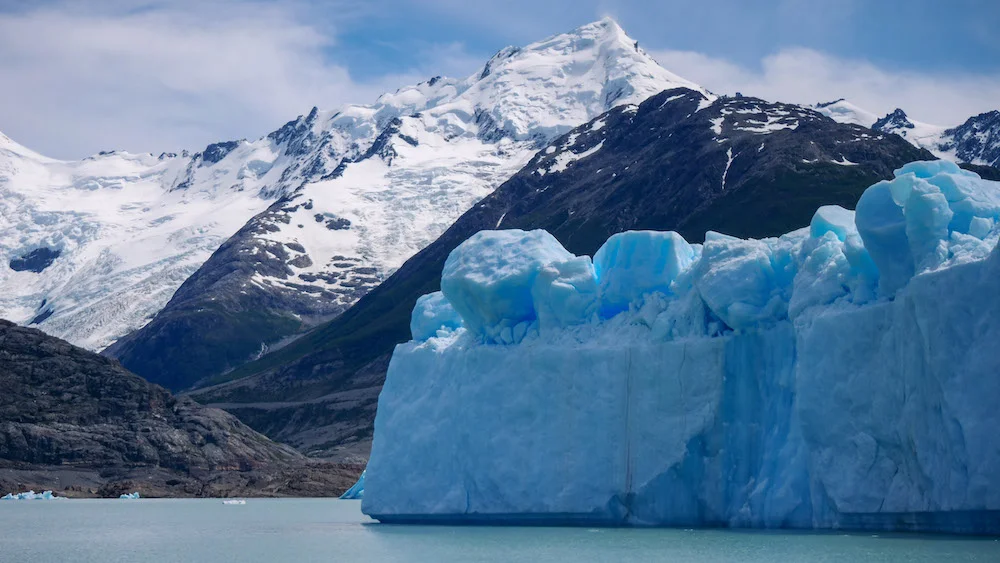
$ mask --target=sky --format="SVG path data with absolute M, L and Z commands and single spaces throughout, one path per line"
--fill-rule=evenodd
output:
M 218 140 L 260 137 L 315 106 L 330 110 L 346 103 L 373 103 L 379 94 L 438 75 L 463 77 L 477 71 L 494 52 L 507 45 L 523 45 L 604 17 L 614 17 L 631 37 L 668 69 L 717 93 L 741 93 L 778 101 L 813 103 L 844 97 L 879 115 L 901 106 L 914 120 L 954 126 L 972 115 L 1000 107 L 1000 2 L 993 0 L 713 0 L 587 0 L 565 1 L 525 0 L 326 0 L 0 0 L 0 131 L 25 146 L 52 157 L 70 159 L 117 148 L 139 153 L 198 149 Z

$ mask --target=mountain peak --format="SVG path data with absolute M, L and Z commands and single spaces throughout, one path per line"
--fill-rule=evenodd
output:
M 472 103 L 480 125 L 485 123 L 490 133 L 519 140 L 533 139 L 546 141 L 616 106 L 639 102 L 664 90 L 683 87 L 698 91 L 707 98 L 713 97 L 706 89 L 666 70 L 638 47 L 638 43 L 629 37 L 612 18 L 604 18 L 564 33 L 551 36 L 521 48 L 509 47 L 502 49 L 485 64 L 482 70 L 467 81 L 458 97 Z
M 628 36 L 624 29 L 612 17 L 605 17 L 599 20 L 580 26 L 570 31 L 552 36 L 526 46 L 523 50 L 530 52 L 586 52 L 616 50 L 620 48 L 626 52 L 641 53 L 644 59 L 650 64 L 659 66 L 654 60 L 639 49 L 637 41 Z
M 872 127 L 873 130 L 889 132 L 897 132 L 902 129 L 912 129 L 916 126 L 910 120 L 905 112 L 900 108 L 896 108 L 895 110 L 884 117 L 877 120 Z
M 637 103 L 664 90 L 683 87 L 697 91 L 707 98 L 714 99 L 713 95 L 700 86 L 666 70 L 640 48 L 613 19 L 607 17 L 521 47 L 509 46 L 498 50 L 479 71 L 462 80 L 438 77 L 384 94 L 372 106 L 348 106 L 327 116 L 329 124 L 348 130 L 364 130 L 373 137 L 394 118 L 420 115 L 427 128 L 450 131 L 453 136 L 470 134 L 495 141 L 504 138 L 541 145 L 616 106 Z
M 615 19 L 609 16 L 605 16 L 600 19 L 580 26 L 568 34 L 607 36 L 610 38 L 618 38 L 623 37 L 630 40 L 624 30 Z

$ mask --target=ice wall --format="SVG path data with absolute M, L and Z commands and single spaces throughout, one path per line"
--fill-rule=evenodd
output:
M 1000 255 L 997 250 L 1000 186 L 943 162 L 912 163 L 864 193 L 856 213 L 836 207 L 819 208 L 809 227 L 774 239 L 742 240 L 709 232 L 704 245 L 690 245 L 675 233 L 629 232 L 613 236 L 591 259 L 568 254 L 547 232 L 483 231 L 456 248 L 445 265 L 441 292 L 422 299 L 414 310 L 414 340 L 396 347 L 380 399 L 362 509 L 381 521 L 834 527 L 1000 533 L 1000 353 Z

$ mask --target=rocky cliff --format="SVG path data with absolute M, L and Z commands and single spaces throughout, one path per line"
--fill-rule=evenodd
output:
M 189 399 L 175 396 L 125 370 L 116 362 L 37 331 L 0 320 L 0 443 L 0 490 L 51 489 L 69 496 L 117 496 L 120 492 L 138 490 L 145 496 L 322 496 L 339 494 L 352 483 L 361 468 L 312 461 L 288 447 L 272 441 L 249 428 L 224 411 L 204 407 Z

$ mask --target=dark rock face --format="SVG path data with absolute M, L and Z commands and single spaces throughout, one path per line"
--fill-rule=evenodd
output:
M 220 161 L 239 145 L 239 141 L 227 141 L 208 145 L 202 155 L 203 162 L 210 164 L 216 163 Z
M 313 107 L 309 114 L 304 117 L 301 116 L 294 120 L 290 121 L 280 128 L 267 136 L 277 144 L 289 144 L 286 154 L 293 156 L 300 156 L 308 153 L 309 148 L 314 144 L 316 140 L 311 134 L 311 128 L 315 122 L 319 111 L 317 107 Z
M 222 406 L 253 427 L 313 455 L 347 457 L 364 453 L 370 442 L 378 392 L 394 345 L 409 339 L 409 316 L 417 296 L 439 289 L 440 273 L 449 251 L 479 230 L 500 228 L 547 229 L 571 252 L 592 255 L 611 234 L 631 229 L 677 230 L 691 242 L 703 240 L 706 229 L 743 237 L 774 236 L 808 224 L 818 205 L 837 204 L 852 208 L 863 190 L 906 162 L 934 157 L 894 135 L 881 134 L 860 126 L 840 124 L 809 109 L 747 97 L 723 98 L 710 104 L 696 91 L 678 89 L 662 93 L 635 107 L 617 108 L 568 134 L 537 154 L 527 166 L 461 217 L 452 227 L 346 312 L 285 347 L 229 373 L 230 382 L 195 391 L 192 396 L 202 402 Z
M 994 181 L 1000 181 L 1000 168 L 995 167 L 965 163 L 961 163 L 959 166 L 964 169 L 974 172 L 984 179 Z
M 915 126 L 909 119 L 906 113 L 901 109 L 897 107 L 894 111 L 879 119 L 872 125 L 872 129 L 876 131 L 893 132 L 903 129 L 913 129 Z
M 332 230 L 345 230 L 350 228 L 351 223 L 348 219 L 336 217 L 328 219 L 325 224 L 326 228 Z
M 70 472 L 90 485 L 81 494 L 117 494 L 115 483 L 134 480 L 132 487 L 153 496 L 233 494 L 287 495 L 291 494 L 334 495 L 350 486 L 354 468 L 318 463 L 255 432 L 224 411 L 204 407 L 187 398 L 179 398 L 123 369 L 118 363 L 37 331 L 0 320 L 0 443 L 0 484 L 7 484 L 6 489 L 24 489 L 18 484 L 60 490 L 59 477 Z
M 42 247 L 34 250 L 22 256 L 11 259 L 8 266 L 15 271 L 28 271 L 36 273 L 42 272 L 56 260 L 60 256 L 61 251 L 57 249 L 51 249 L 46 247 Z

